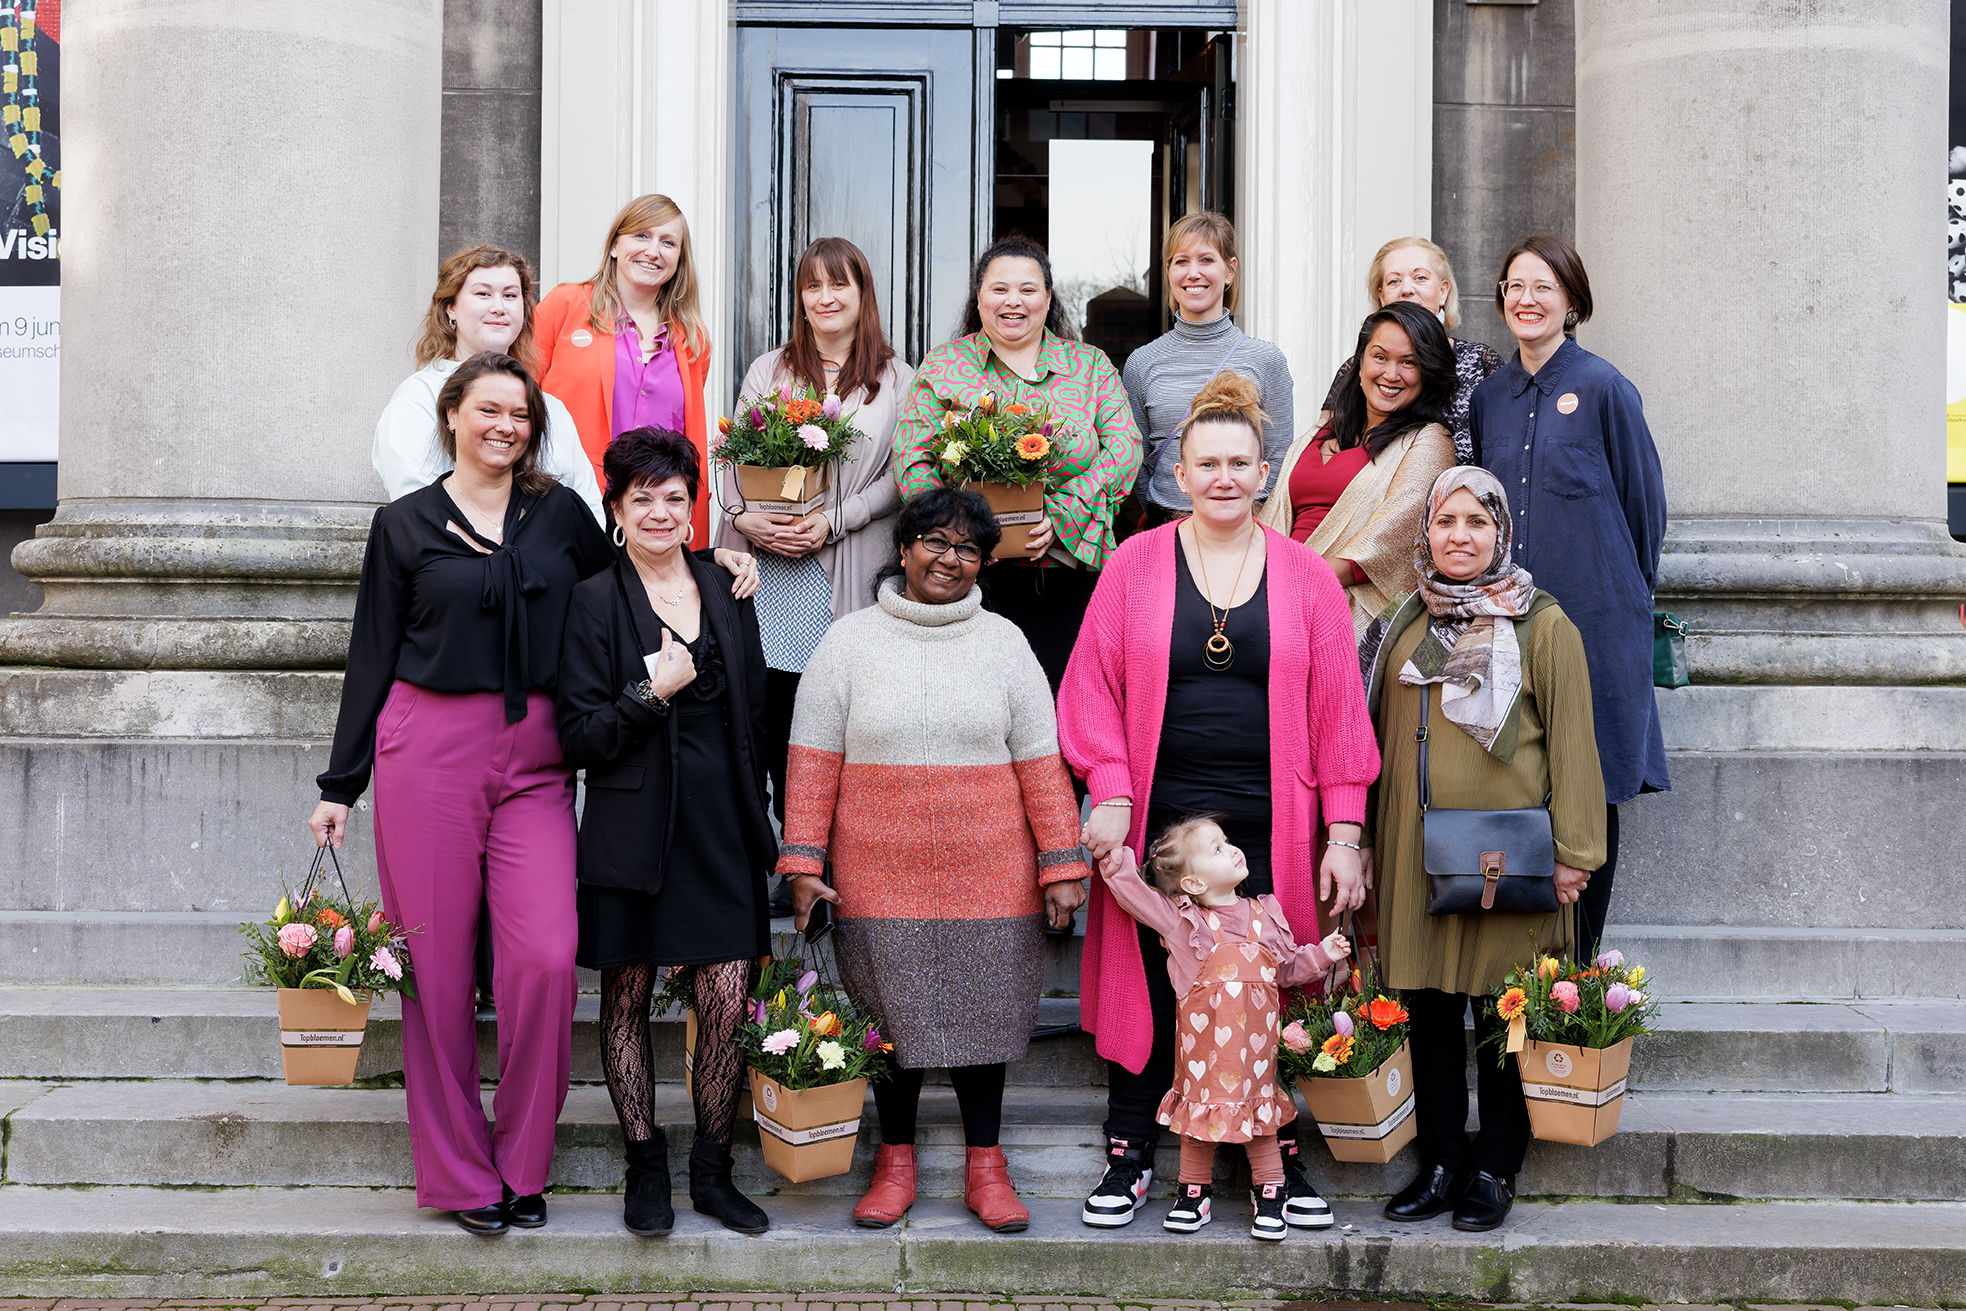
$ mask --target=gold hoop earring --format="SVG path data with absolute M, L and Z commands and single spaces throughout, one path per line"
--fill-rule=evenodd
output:
M 616 547 L 621 548 L 625 547 L 625 536 L 622 527 L 617 523 L 612 530 L 612 539 Z

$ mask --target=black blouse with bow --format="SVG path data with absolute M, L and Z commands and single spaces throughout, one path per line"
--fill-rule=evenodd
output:
M 376 722 L 393 683 L 398 679 L 439 692 L 501 692 L 508 723 L 525 718 L 527 692 L 557 688 L 559 654 L 568 602 L 576 583 L 606 567 L 615 554 L 579 497 L 558 483 L 537 497 L 514 490 L 506 510 L 502 544 L 481 537 L 449 496 L 449 475 L 378 510 L 372 523 L 357 598 L 342 698 L 329 769 L 316 778 L 323 800 L 350 805 L 366 790 L 372 769 Z

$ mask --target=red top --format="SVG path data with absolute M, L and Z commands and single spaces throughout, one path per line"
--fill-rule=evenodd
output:
M 1292 503 L 1291 539 L 1306 542 L 1360 471 L 1370 462 L 1366 447 L 1362 445 L 1340 451 L 1325 462 L 1316 445 L 1330 435 L 1328 427 L 1319 430 L 1311 448 L 1295 464 L 1287 491 Z

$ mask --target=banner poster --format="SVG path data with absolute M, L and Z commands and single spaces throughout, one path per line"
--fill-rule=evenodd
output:
M 44 462 L 57 460 L 58 373 L 60 349 L 60 219 L 59 72 L 60 0 L 0 0 L 0 462 Z

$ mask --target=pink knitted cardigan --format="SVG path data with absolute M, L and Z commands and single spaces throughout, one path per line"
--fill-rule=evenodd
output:
M 1321 811 L 1327 822 L 1363 822 L 1368 787 L 1377 777 L 1380 758 L 1364 692 L 1348 602 L 1329 566 L 1306 547 L 1264 527 L 1268 556 L 1270 755 L 1273 818 L 1271 858 L 1275 891 L 1299 941 L 1319 939 L 1315 854 Z M 1175 526 L 1167 525 L 1123 542 L 1100 576 L 1060 689 L 1057 709 L 1061 748 L 1095 803 L 1120 795 L 1134 799 L 1128 844 L 1141 853 L 1166 700 L 1177 572 Z M 1095 877 L 1092 883 L 1081 978 L 1081 1024 L 1096 1035 L 1098 1054 L 1138 1073 L 1149 1057 L 1153 1029 L 1135 924 Z

